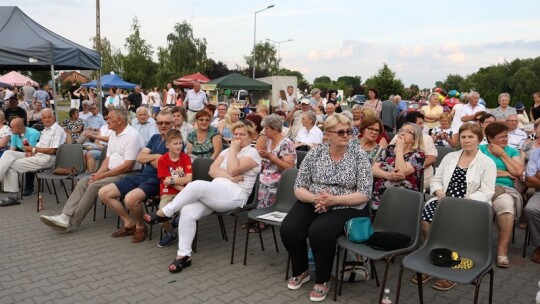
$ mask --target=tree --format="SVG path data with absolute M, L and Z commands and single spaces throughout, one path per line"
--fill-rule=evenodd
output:
M 150 86 L 155 84 L 155 76 L 157 69 L 157 65 L 152 60 L 152 55 L 153 53 L 151 45 L 146 43 L 146 41 L 140 37 L 140 26 L 137 17 L 135 17 L 131 26 L 131 34 L 126 39 L 125 46 L 128 52 L 123 61 L 124 70 L 122 75 L 125 80 L 142 85 Z
M 351 89 L 356 87 L 360 85 L 361 83 L 361 77 L 359 76 L 342 76 L 337 79 L 337 82 L 341 82 L 345 84 L 351 88 Z
M 460 75 L 456 74 L 449 74 L 446 78 L 442 84 L 441 88 L 447 91 L 447 92 L 454 89 L 459 90 L 460 88 L 463 84 L 465 79 Z
M 268 42 L 261 42 L 256 44 L 255 48 L 256 60 L 256 78 L 270 76 L 278 73 L 279 68 L 279 62 L 277 59 L 277 51 L 274 45 Z M 253 70 L 253 49 L 249 56 L 244 56 L 244 58 L 248 67 L 248 72 Z
M 119 49 L 111 45 L 110 41 L 106 38 L 100 38 L 100 49 L 97 48 L 97 42 L 95 36 L 90 39 L 93 43 L 94 49 L 98 51 L 101 55 L 101 68 L 102 74 L 108 74 L 111 72 L 119 73 L 123 72 L 122 65 L 123 56 Z M 93 78 L 96 78 L 96 75 L 93 75 Z
M 315 84 L 318 83 L 327 83 L 331 84 L 332 82 L 331 78 L 327 76 L 322 76 L 315 78 L 313 83 Z
M 510 87 L 513 92 L 511 96 L 513 100 L 520 101 L 524 101 L 529 99 L 538 89 L 538 84 L 540 83 L 540 79 L 532 70 L 527 67 L 521 67 L 516 73 L 511 76 L 509 81 Z
M 382 68 L 378 70 L 377 74 L 367 79 L 365 85 L 368 88 L 377 88 L 379 95 L 378 99 L 384 100 L 388 99 L 390 95 L 394 95 L 397 94 L 402 95 L 404 90 L 404 86 L 401 80 L 397 78 L 395 73 L 390 69 L 386 63 L 384 63 Z
M 194 38 L 192 26 L 184 20 L 182 23 L 176 23 L 173 32 L 167 35 L 167 46 L 164 48 L 158 48 L 158 82 L 162 85 L 170 81 L 174 78 L 202 71 L 204 71 L 208 63 L 206 52 L 207 44 L 206 39 Z
M 206 69 L 204 70 L 204 74 L 211 79 L 215 79 L 230 74 L 231 72 L 227 66 L 227 65 L 220 61 L 216 63 L 213 59 L 208 59 L 208 64 Z

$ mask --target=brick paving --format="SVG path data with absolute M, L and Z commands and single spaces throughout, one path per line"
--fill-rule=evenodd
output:
M 270 229 L 264 232 L 265 251 L 261 251 L 258 237 L 251 237 L 247 266 L 242 266 L 245 230 L 239 230 L 235 265 L 229 264 L 232 239 L 233 217 L 225 218 L 229 241 L 222 240 L 217 218 L 210 216 L 200 221 L 197 246 L 197 252 L 193 254 L 193 264 L 180 274 L 170 274 L 166 269 L 176 254 L 176 243 L 166 248 L 157 248 L 159 233 L 155 228 L 153 240 L 133 245 L 129 237 L 122 239 L 113 239 L 110 235 L 116 228 L 116 216 L 109 212 L 107 218 L 103 219 L 103 206 L 98 206 L 96 223 L 92 221 L 91 212 L 80 228 L 68 234 L 59 233 L 42 224 L 39 218 L 39 214 L 56 215 L 62 210 L 65 194 L 61 191 L 60 198 L 62 203 L 58 205 L 50 194 L 45 195 L 46 209 L 38 214 L 35 210 L 35 196 L 24 199 L 21 205 L 0 208 L 1 231 L 0 236 L 0 303 L 232 303 L 307 303 L 311 283 L 305 284 L 301 289 L 294 291 L 288 290 L 284 279 L 287 255 L 281 242 L 279 254 L 275 251 Z M 516 228 L 516 243 L 510 246 L 510 269 L 495 269 L 494 294 L 494 303 L 508 303 L 523 304 L 534 303 L 534 298 L 539 289 L 537 284 L 540 279 L 540 266 L 520 257 L 525 231 Z M 376 303 L 379 294 L 373 279 L 367 282 L 344 285 L 343 295 L 337 298 L 339 303 Z M 475 286 L 458 286 L 447 292 L 437 292 L 428 285 L 424 289 L 425 303 L 471 303 Z M 417 287 L 408 280 L 413 274 L 408 270 L 404 275 L 401 303 L 418 303 Z M 388 287 L 395 296 L 399 258 L 390 270 Z M 481 286 L 480 303 L 487 303 L 488 279 Z M 383 263 L 377 263 L 380 277 L 384 268 Z M 245 222 L 245 216 L 241 216 L 240 223 Z M 494 228 L 493 240 L 495 245 L 496 236 Z M 529 256 L 534 248 L 528 247 Z M 327 303 L 333 302 L 329 297 Z

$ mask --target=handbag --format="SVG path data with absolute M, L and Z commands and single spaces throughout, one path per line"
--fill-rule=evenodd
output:
M 505 193 L 505 188 L 503 186 L 497 185 L 496 185 L 494 190 L 494 195 L 492 197 L 492 201 L 496 199 L 499 196 Z
M 370 218 L 368 217 L 358 217 L 348 220 L 345 224 L 345 234 L 348 240 L 352 242 L 358 243 L 362 243 L 367 241 L 373 233 L 373 230 Z
M 70 168 L 60 167 L 58 167 L 51 172 L 55 175 L 69 175 L 73 174 L 77 172 L 77 168 L 74 167 Z
M 404 248 L 408 247 L 413 244 L 413 239 L 406 235 L 400 233 L 394 232 L 374 232 L 367 241 L 367 245 L 376 250 L 386 251 L 390 251 Z

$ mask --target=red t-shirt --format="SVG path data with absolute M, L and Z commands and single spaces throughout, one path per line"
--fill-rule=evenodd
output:
M 169 186 L 165 187 L 163 181 L 174 174 L 178 177 L 183 177 L 187 174 L 192 173 L 192 165 L 190 157 L 184 153 L 180 153 L 180 156 L 178 160 L 174 162 L 169 158 L 169 152 L 167 152 L 158 159 L 158 177 L 160 180 L 160 195 L 174 195 L 180 192 L 173 187 Z

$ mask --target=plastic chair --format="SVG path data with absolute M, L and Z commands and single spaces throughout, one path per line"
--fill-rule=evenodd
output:
M 296 150 L 297 161 L 296 166 L 298 168 L 300 168 L 301 164 L 302 163 L 304 159 L 307 154 L 307 152 L 305 151 Z
M 281 222 L 259 219 L 258 216 L 270 213 L 276 211 L 288 213 L 296 201 L 297 200 L 294 194 L 294 185 L 299 169 L 291 168 L 285 170 L 283 172 L 277 189 L 275 203 L 270 207 L 252 210 L 248 214 L 249 221 L 248 224 L 248 229 L 246 229 L 246 239 L 244 256 L 244 260 L 243 264 L 246 265 L 249 239 L 249 227 L 252 222 L 256 225 L 260 222 L 271 226 L 276 252 L 279 252 L 275 231 L 275 227 L 281 227 Z M 262 250 L 264 250 L 264 246 L 261 231 L 258 231 Z
M 413 239 L 413 243 L 409 246 L 405 248 L 389 251 L 383 251 L 374 249 L 363 243 L 355 243 L 348 241 L 345 236 L 341 236 L 337 241 L 336 266 L 336 272 L 335 277 L 338 278 L 339 258 L 341 248 L 345 249 L 343 257 L 344 258 L 341 269 L 341 283 L 336 280 L 336 285 L 334 291 L 334 300 L 336 300 L 339 286 L 339 296 L 341 294 L 346 263 L 347 250 L 361 255 L 370 259 L 371 266 L 375 275 L 377 286 L 379 286 L 378 277 L 376 273 L 374 260 L 381 260 L 387 257 L 386 265 L 378 302 L 376 303 L 381 303 L 386 284 L 389 267 L 394 257 L 400 255 L 412 252 L 418 248 L 421 232 L 421 214 L 423 207 L 423 195 L 416 191 L 400 188 L 388 188 L 384 194 L 373 224 L 374 231 L 383 232 L 398 232 L 407 235 Z
M 62 144 L 57 151 L 55 161 L 52 170 L 35 173 L 38 180 L 38 189 L 36 197 L 37 207 L 37 212 L 39 212 L 39 196 L 43 188 L 43 181 L 47 180 L 51 180 L 53 184 L 53 188 L 57 203 L 59 203 L 59 201 L 56 189 L 54 185 L 54 180 L 59 180 L 63 183 L 64 180 L 72 180 L 73 182 L 74 177 L 84 172 L 84 165 L 82 145 L 76 144 Z M 69 168 L 74 168 L 77 170 L 73 173 L 68 175 L 56 175 L 52 173 L 58 167 Z M 64 184 L 66 196 L 68 196 L 67 190 Z
M 429 233 L 425 242 L 421 248 L 405 257 L 401 264 L 398 281 L 398 287 L 396 295 L 396 303 L 398 303 L 401 286 L 401 281 L 404 267 L 416 272 L 418 280 L 418 288 L 420 303 L 423 304 L 423 296 L 421 274 L 427 275 L 456 282 L 462 284 L 475 284 L 474 303 L 478 303 L 478 295 L 481 282 L 486 274 L 490 273 L 489 303 L 492 303 L 493 285 L 493 279 L 492 254 L 491 250 L 492 208 L 490 204 L 473 200 L 448 197 L 444 197 L 439 201 Z M 430 251 L 435 248 L 447 248 L 459 253 L 463 257 L 471 259 L 474 264 L 473 268 L 465 270 L 436 266 L 430 261 Z
M 433 165 L 434 168 L 438 168 L 443 158 L 449 153 L 456 151 L 454 148 L 441 146 L 436 146 L 436 148 L 438 155 L 437 155 L 435 163 Z

